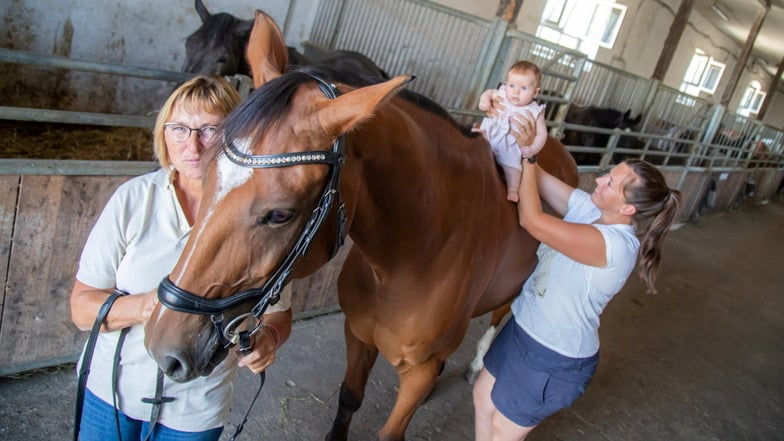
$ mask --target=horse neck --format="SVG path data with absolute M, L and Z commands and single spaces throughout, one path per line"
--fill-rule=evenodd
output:
M 371 259 L 387 260 L 399 258 L 413 265 L 426 263 L 417 261 L 415 254 L 423 259 L 443 248 L 446 242 L 458 237 L 467 242 L 480 240 L 475 233 L 485 219 L 497 220 L 499 226 L 511 231 L 517 224 L 510 212 L 494 161 L 487 145 L 481 138 L 467 138 L 451 123 L 410 104 L 406 109 L 395 108 L 382 111 L 376 118 L 348 137 L 349 156 L 344 181 L 350 195 L 351 219 L 349 232 L 354 242 Z M 508 232 L 498 234 L 499 241 Z

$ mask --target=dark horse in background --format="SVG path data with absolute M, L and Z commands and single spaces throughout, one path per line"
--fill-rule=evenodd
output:
M 631 117 L 631 109 L 624 112 L 615 109 L 592 106 L 580 106 L 572 104 L 567 111 L 564 122 L 568 124 L 572 124 L 607 129 L 635 129 L 639 124 L 642 118 L 641 114 L 634 118 Z M 587 132 L 573 129 L 565 129 L 562 142 L 568 146 L 603 147 L 608 144 L 609 138 L 608 134 Z M 601 157 L 600 153 L 574 152 L 572 154 L 578 164 L 583 165 L 593 165 L 598 164 Z
M 251 70 L 245 58 L 246 48 L 254 20 L 241 20 L 228 13 L 211 14 L 200 0 L 195 0 L 195 8 L 202 22 L 202 26 L 186 39 L 186 59 L 182 71 L 197 74 L 228 76 L 237 74 L 251 76 Z M 349 72 L 389 79 L 387 74 L 365 55 L 354 51 L 340 50 L 330 50 L 314 48 L 307 56 L 299 52 L 295 48 L 287 47 L 290 65 L 321 65 L 330 67 L 340 71 Z
M 204 191 L 201 208 L 181 257 L 159 292 L 160 302 L 146 325 L 146 347 L 168 376 L 182 382 L 207 374 L 226 356 L 217 317 L 227 322 L 252 307 L 236 293 L 257 287 L 277 286 L 289 278 L 307 277 L 330 260 L 344 230 L 353 240 L 338 280 L 339 303 L 345 316 L 347 370 L 340 390 L 338 412 L 326 440 L 347 440 L 352 416 L 362 403 L 370 371 L 380 353 L 396 368 L 400 382 L 396 403 L 376 439 L 401 441 L 416 409 L 430 393 L 447 358 L 460 345 L 472 317 L 479 316 L 514 298 L 535 266 L 537 242 L 519 224 L 515 205 L 506 201 L 506 191 L 486 139 L 460 126 L 436 103 L 403 88 L 410 78 L 402 76 L 387 80 L 361 78 L 323 68 L 307 67 L 285 71 L 287 53 L 281 32 L 269 17 L 258 11 L 248 50 L 256 90 L 229 116 L 222 127 L 223 143 L 205 158 Z M 562 144 L 550 137 L 538 160 L 545 169 L 574 185 L 578 181 L 577 166 Z M 191 313 L 169 307 L 174 291 L 198 303 L 223 305 L 218 313 Z M 313 230 L 313 216 L 324 218 Z M 302 238 L 311 246 L 301 250 Z

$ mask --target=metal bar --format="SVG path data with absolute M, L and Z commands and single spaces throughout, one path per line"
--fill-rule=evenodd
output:
M 140 175 L 154 170 L 159 166 L 157 162 L 145 161 L 107 161 L 85 160 L 46 160 L 24 159 L 0 159 L 0 175 L 75 175 L 122 176 Z
M 196 74 L 160 70 L 129 66 L 124 66 L 51 55 L 46 55 L 32 52 L 4 49 L 0 49 L 0 61 L 19 64 L 34 65 L 55 68 L 84 71 L 117 75 L 151 79 L 180 82 L 192 77 Z
M 108 114 L 66 111 L 43 109 L 0 106 L 0 119 L 23 121 L 45 122 L 110 126 L 131 127 L 152 128 L 155 121 L 154 117 Z

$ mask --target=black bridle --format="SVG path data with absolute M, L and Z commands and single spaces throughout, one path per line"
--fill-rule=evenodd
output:
M 253 155 L 242 152 L 224 138 L 223 151 L 227 158 L 239 166 L 251 168 L 275 168 L 309 164 L 326 164 L 330 166 L 330 173 L 318 204 L 311 214 L 296 243 L 276 270 L 261 287 L 240 291 L 226 298 L 208 299 L 189 292 L 175 285 L 167 275 L 158 287 L 158 297 L 161 303 L 170 309 L 181 312 L 204 315 L 209 315 L 218 333 L 224 341 L 224 348 L 240 343 L 240 351 L 250 351 L 249 338 L 260 329 L 262 315 L 268 306 L 275 304 L 279 299 L 281 290 L 289 278 L 297 259 L 306 253 L 312 241 L 330 210 L 335 199 L 337 199 L 338 227 L 337 237 L 333 251 L 333 256 L 344 242 L 346 217 L 344 204 L 341 200 L 339 189 L 340 173 L 345 160 L 345 138 L 341 136 L 334 140 L 332 151 L 307 151 L 291 153 L 263 155 Z M 249 301 L 256 301 L 255 305 L 250 311 L 233 318 L 224 326 L 224 313 Z M 335 86 L 316 76 L 311 76 L 318 84 L 320 90 L 331 100 L 340 95 Z M 251 331 L 235 332 L 235 328 L 245 320 L 253 316 L 257 322 Z

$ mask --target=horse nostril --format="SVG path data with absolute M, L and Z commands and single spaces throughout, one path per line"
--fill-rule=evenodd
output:
M 160 367 L 165 374 L 172 379 L 179 382 L 186 381 L 191 377 L 191 369 L 188 363 L 176 356 L 169 355 L 171 356 L 166 356 L 164 361 Z

